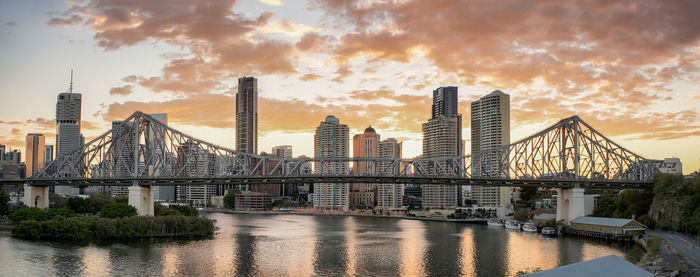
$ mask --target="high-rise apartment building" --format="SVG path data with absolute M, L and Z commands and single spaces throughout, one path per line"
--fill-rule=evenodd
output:
M 402 205 L 403 189 L 403 185 L 399 184 L 378 184 L 376 192 L 377 207 L 383 209 L 399 209 Z M 383 158 L 402 159 L 402 142 L 397 141 L 395 138 L 389 138 L 378 143 L 378 147 L 379 153 L 378 157 Z M 379 165 L 378 174 L 398 175 L 402 169 L 400 163 L 391 165 L 391 162 L 380 162 Z
M 271 154 L 276 156 L 279 157 L 287 158 L 291 159 L 293 157 L 292 146 L 290 145 L 281 145 L 279 146 L 274 146 L 271 151 Z
M 26 177 L 30 177 L 40 172 L 44 168 L 45 150 L 45 138 L 43 134 L 31 133 L 26 136 L 25 164 L 26 166 Z
M 112 131 L 113 139 L 110 158 L 112 172 L 111 173 L 112 177 L 127 177 L 134 176 L 134 172 L 137 170 L 137 166 L 135 165 L 136 157 L 134 153 L 138 146 L 138 131 L 133 122 L 113 121 L 112 124 Z M 112 195 L 117 196 L 128 196 L 128 186 L 113 186 L 109 188 Z
M 253 77 L 241 77 L 238 81 L 238 91 L 236 95 L 236 150 L 242 152 L 252 154 L 257 154 L 258 108 L 257 101 L 258 96 L 257 83 L 257 79 Z
M 193 142 L 187 142 L 177 148 L 178 168 L 183 167 L 182 176 L 214 176 L 216 173 L 216 153 L 210 153 L 205 149 Z M 186 203 L 190 205 L 205 206 L 209 204 L 211 200 L 211 196 L 215 196 L 217 192 L 217 185 L 206 185 L 204 186 L 179 186 L 177 189 L 177 200 Z
M 44 162 L 45 166 L 47 165 L 54 160 L 54 146 L 52 145 L 47 145 L 45 146 L 44 157 Z
M 1 144 L 0 145 L 0 161 L 3 161 L 4 159 L 5 152 L 6 150 L 6 146 Z
M 83 138 L 81 132 L 81 109 L 82 95 L 79 93 L 74 93 L 72 87 L 73 84 L 71 75 L 71 85 L 68 92 L 59 93 L 57 97 L 56 114 L 56 159 L 69 154 L 81 148 L 83 144 Z M 61 186 L 55 188 L 55 192 L 59 194 L 72 195 L 80 194 L 81 188 Z M 65 175 L 70 174 L 67 172 L 58 172 L 59 175 Z
M 440 87 L 433 91 L 432 118 L 427 122 L 422 124 L 423 140 L 423 157 L 428 158 L 463 156 L 464 143 L 462 139 L 462 116 L 458 111 L 458 92 L 457 87 Z M 457 206 L 460 198 L 458 186 L 438 185 L 423 185 L 422 200 L 423 206 L 429 208 L 448 208 Z M 454 167 L 459 167 L 460 165 L 445 161 L 441 166 L 447 169 Z
M 19 164 L 21 161 L 21 151 L 15 149 L 13 150 L 7 150 L 4 154 L 3 162 L 4 161 L 8 161 L 16 163 L 14 164 Z
M 507 155 L 507 151 L 499 149 L 503 146 L 510 144 L 510 97 L 498 89 L 491 93 L 471 103 L 471 143 L 472 165 L 472 177 L 500 177 L 507 178 L 507 172 L 501 169 L 500 162 L 504 159 L 503 155 Z M 471 195 L 478 205 L 485 207 L 496 207 L 498 216 L 503 217 L 512 210 L 511 203 L 512 189 L 508 187 L 492 187 L 476 186 L 472 188 Z
M 316 159 L 325 158 L 345 158 L 349 157 L 349 130 L 348 126 L 340 123 L 339 119 L 330 114 L 316 129 L 314 137 L 314 155 Z M 314 185 L 314 191 L 312 199 L 314 207 L 326 209 L 338 209 L 347 210 L 349 205 L 348 197 L 349 185 L 346 183 L 342 184 L 332 183 L 319 183 Z M 314 162 L 314 170 L 316 174 L 346 174 L 348 170 L 348 165 L 344 162 Z
M 376 133 L 375 129 L 370 126 L 364 130 L 363 134 L 356 134 L 353 138 L 353 157 L 360 158 L 375 158 L 379 156 L 379 149 L 380 135 Z M 363 207 L 369 207 L 371 208 L 375 206 L 375 195 L 376 185 L 368 183 L 352 183 L 350 191 L 350 208 Z M 367 162 L 353 162 L 353 169 L 356 174 L 365 175 L 374 175 L 377 173 L 375 164 Z

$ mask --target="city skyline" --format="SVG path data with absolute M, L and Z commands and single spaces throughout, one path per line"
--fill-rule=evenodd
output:
M 389 5 L 369 4 L 365 7 L 341 6 L 320 1 L 311 3 L 281 1 L 282 6 L 270 6 L 254 1 L 220 2 L 221 7 L 206 7 L 198 2 L 170 8 L 174 15 L 189 18 L 185 5 L 200 7 L 218 24 L 229 27 L 229 32 L 217 30 L 197 35 L 196 23 L 207 24 L 196 17 L 189 22 L 158 23 L 155 18 L 142 15 L 153 8 L 146 5 L 71 9 L 64 3 L 52 3 L 34 10 L 26 3 L 3 3 L 0 31 L 8 38 L 0 43 L 6 51 L 0 55 L 4 102 L 8 104 L 0 112 L 0 143 L 22 151 L 26 133 L 44 133 L 48 144 L 55 144 L 54 98 L 68 87 L 70 67 L 76 69 L 75 91 L 82 93 L 82 131 L 86 141 L 108 130 L 113 120 L 122 120 L 135 111 L 168 113 L 170 126 L 234 149 L 235 82 L 239 76 L 255 76 L 260 82 L 260 130 L 258 151 L 282 144 L 293 145 L 296 154 L 313 156 L 313 129 L 327 114 L 337 115 L 355 135 L 370 124 L 385 137 L 395 137 L 404 143 L 404 157 L 420 155 L 420 123 L 429 119 L 431 90 L 443 86 L 459 86 L 459 114 L 471 114 L 468 103 L 498 88 L 512 96 L 511 143 L 575 113 L 628 149 L 651 159 L 680 157 L 686 174 L 700 168 L 699 150 L 686 150 L 686 145 L 700 145 L 698 64 L 700 49 L 698 32 L 689 28 L 693 7 L 679 7 L 669 1 L 658 9 L 642 3 L 620 3 L 602 7 L 525 6 L 521 5 L 495 6 L 484 14 L 509 16 L 514 6 L 541 17 L 537 20 L 558 20 L 545 12 L 546 8 L 561 8 L 561 15 L 578 18 L 549 29 L 549 36 L 534 34 L 517 35 L 512 28 L 499 29 L 499 22 L 484 21 L 484 33 L 467 26 L 486 18 L 457 20 L 431 18 L 438 32 L 428 36 L 435 44 L 415 40 L 428 31 L 415 24 L 426 19 L 433 9 L 449 8 L 475 16 L 481 8 L 465 6 L 429 7 L 419 1 Z M 483 36 L 450 52 L 440 45 L 442 30 L 464 25 L 462 33 Z M 641 22 L 641 16 L 620 20 L 632 8 L 660 16 L 673 15 L 671 34 L 653 22 Z M 625 28 L 612 28 L 616 37 L 631 43 L 620 43 L 614 38 L 599 36 L 599 27 L 616 20 Z M 535 27 L 527 15 L 508 21 L 514 26 Z M 182 35 L 156 33 L 146 25 L 159 30 L 178 25 Z M 194 41 L 212 47 L 212 54 L 195 52 Z M 385 21 L 365 22 L 360 15 L 373 16 L 386 13 Z M 124 18 L 106 8 L 116 11 L 143 11 Z M 348 28 L 334 27 L 334 21 L 348 21 Z M 462 133 L 470 133 L 471 124 L 463 123 Z M 468 58 L 456 50 L 474 50 Z M 413 16 L 415 21 L 399 16 L 401 11 Z M 232 43 L 216 39 L 223 32 Z M 561 32 L 566 27 L 575 29 L 570 36 Z M 600 18 L 603 12 L 594 8 L 601 8 L 613 18 Z M 42 46 L 41 55 L 34 55 L 36 46 Z M 231 65 L 231 61 L 241 59 L 240 65 Z M 235 51 L 250 55 L 232 56 Z M 39 64 L 42 69 L 28 73 Z M 414 13 L 422 8 L 426 15 Z

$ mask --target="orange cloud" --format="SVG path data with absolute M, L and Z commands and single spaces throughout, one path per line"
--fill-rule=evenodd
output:
M 112 95 L 118 95 L 125 96 L 131 94 L 133 90 L 133 86 L 131 85 L 124 85 L 126 86 L 118 87 L 114 87 L 110 89 L 109 94 Z
M 305 81 L 311 81 L 319 79 L 323 77 L 323 76 L 315 74 L 305 74 L 299 78 L 300 80 Z

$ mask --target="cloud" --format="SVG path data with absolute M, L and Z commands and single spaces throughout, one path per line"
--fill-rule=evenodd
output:
M 30 119 L 26 121 L 26 124 L 33 125 L 37 127 L 42 130 L 55 130 L 56 126 L 55 120 L 51 119 L 47 119 L 39 117 L 39 118 L 34 119 Z
M 20 25 L 16 22 L 12 21 L 9 21 L 4 24 L 4 25 L 8 27 L 14 27 Z
M 295 66 L 294 43 L 266 38 L 265 33 L 282 33 L 299 37 L 304 33 L 319 30 L 316 28 L 285 20 L 272 21 L 273 13 L 263 12 L 256 16 L 251 16 L 236 12 L 236 0 L 216 1 L 173 1 L 165 0 L 143 1 L 104 1 L 94 0 L 85 2 L 73 2 L 71 7 L 60 16 L 50 20 L 49 25 L 74 25 L 83 24 L 92 29 L 98 46 L 108 51 L 143 43 L 161 42 L 182 50 L 185 53 L 177 53 L 178 58 L 172 58 L 163 68 L 160 76 L 136 76 L 132 75 L 124 77 L 125 82 L 137 84 L 157 92 L 169 92 L 177 94 L 202 93 L 221 88 L 222 83 L 232 76 L 247 74 L 274 74 L 289 75 L 297 73 Z M 110 91 L 117 94 L 128 92 L 125 88 Z
M 300 80 L 305 81 L 313 81 L 322 78 L 323 76 L 315 74 L 305 74 L 299 78 Z
M 271 6 L 282 6 L 283 4 L 281 0 L 257 0 L 261 3 Z
M 338 82 L 343 82 L 344 78 L 352 74 L 353 73 L 350 69 L 348 64 L 344 64 L 340 65 L 334 74 L 337 76 L 333 79 L 333 81 Z
M 131 94 L 133 91 L 133 86 L 131 85 L 124 85 L 126 86 L 118 87 L 114 87 L 109 90 L 109 94 L 112 95 L 118 95 L 125 96 Z

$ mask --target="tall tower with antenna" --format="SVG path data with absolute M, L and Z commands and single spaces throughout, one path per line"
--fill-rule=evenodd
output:
M 81 132 L 81 110 L 82 94 L 73 92 L 73 70 L 71 70 L 71 78 L 68 91 L 64 92 L 58 94 L 56 108 L 56 126 L 57 130 L 56 137 L 56 158 L 58 161 L 61 156 L 67 155 L 76 150 L 81 148 L 83 144 L 83 138 Z M 64 187 L 56 187 L 56 193 L 62 194 L 73 195 L 79 194 L 78 188 Z

